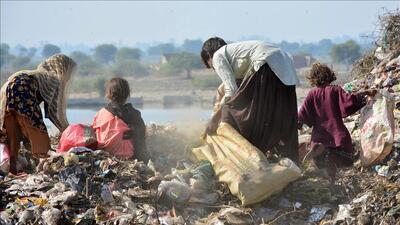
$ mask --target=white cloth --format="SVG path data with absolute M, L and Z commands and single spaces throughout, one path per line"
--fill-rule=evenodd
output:
M 259 41 L 243 41 L 225 45 L 215 52 L 212 60 L 214 68 L 224 85 L 225 91 L 225 95 L 221 102 L 221 106 L 226 102 L 227 98 L 233 96 L 236 92 L 238 88 L 235 80 L 241 78 L 246 78 L 256 72 L 266 63 L 267 63 L 280 80 L 286 85 L 296 85 L 300 83 L 296 73 L 291 55 L 272 44 Z

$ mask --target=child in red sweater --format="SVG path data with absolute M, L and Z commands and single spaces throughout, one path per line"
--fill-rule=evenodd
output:
M 377 90 L 372 90 L 356 93 L 346 93 L 340 86 L 330 85 L 336 78 L 335 74 L 328 66 L 318 63 L 314 63 L 308 77 L 310 83 L 314 88 L 309 92 L 302 105 L 298 114 L 299 128 L 304 124 L 313 128 L 311 139 L 311 149 L 302 161 L 314 159 L 318 167 L 327 167 L 329 175 L 334 179 L 336 174 L 336 168 L 341 167 L 352 166 L 354 160 L 355 150 L 352 144 L 352 140 L 349 132 L 344 124 L 343 119 L 353 114 L 366 105 L 367 96 L 374 96 Z

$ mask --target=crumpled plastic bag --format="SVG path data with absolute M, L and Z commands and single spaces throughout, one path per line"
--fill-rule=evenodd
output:
M 311 208 L 310 214 L 308 218 L 308 222 L 312 222 L 315 223 L 321 221 L 329 210 L 331 209 L 330 207 L 322 206 L 315 206 Z
M 191 202 L 189 203 L 213 204 L 218 200 L 218 194 L 214 192 L 208 194 L 206 191 L 194 189 L 187 184 L 175 179 L 171 181 L 161 181 L 158 188 L 158 192 L 159 196 L 164 195 L 170 200 L 174 202 L 180 203 L 184 203 Z
M 61 171 L 60 171 L 59 175 L 60 181 L 61 181 L 69 185 L 74 191 L 81 192 L 83 191 L 87 176 L 87 173 L 85 169 L 79 166 L 69 166 L 71 167 L 67 167 Z
M 10 165 L 10 158 L 9 151 L 8 147 L 4 144 L 0 144 L 0 171 L 7 172 L 9 171 Z
M 71 148 L 76 147 L 87 147 L 92 149 L 96 149 L 97 145 L 97 140 L 95 132 L 92 127 L 82 124 L 72 124 L 74 125 L 69 125 L 63 132 L 60 139 L 59 144 L 57 151 L 58 152 L 66 152 L 70 150 Z
M 59 209 L 55 208 L 50 208 L 52 209 L 45 210 L 42 214 L 42 218 L 45 225 L 58 225 L 61 217 L 61 211 Z
M 171 181 L 162 181 L 159 186 L 158 189 L 159 194 L 164 194 L 171 200 L 175 202 L 182 203 L 184 203 L 188 201 L 190 197 L 191 193 L 190 186 L 185 183 L 181 182 L 177 180 L 173 180 Z
M 380 162 L 391 152 L 394 140 L 395 129 L 394 116 L 394 99 L 388 91 L 384 90 L 380 90 L 380 91 L 369 104 L 362 109 L 360 118 L 361 130 L 361 151 L 360 158 L 363 166 L 369 166 Z
M 341 204 L 340 206 L 339 204 L 339 209 L 335 219 L 333 220 L 334 224 L 336 224 L 339 222 L 345 222 L 345 224 L 350 224 L 354 221 L 354 217 L 351 216 L 351 212 L 352 208 L 350 204 Z
M 7 145 L 0 143 L 0 171 L 7 173 L 9 172 L 10 166 L 10 151 Z M 17 159 L 17 163 L 16 167 L 17 171 L 21 171 L 26 167 L 28 166 L 28 162 L 24 156 L 18 155 Z
M 206 139 L 207 145 L 198 148 L 194 148 L 192 152 L 199 161 L 206 160 L 210 161 L 213 166 L 214 171 L 220 182 L 227 183 L 232 194 L 238 197 L 241 201 L 243 205 L 248 205 L 260 202 L 277 193 L 284 189 L 289 183 L 301 177 L 301 172 L 294 162 L 289 159 L 285 158 L 276 163 L 269 163 L 265 155 L 243 137 L 232 127 L 226 123 L 221 123 L 218 128 L 216 135 L 207 135 Z

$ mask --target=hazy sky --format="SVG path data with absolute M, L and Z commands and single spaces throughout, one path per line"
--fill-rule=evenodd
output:
M 334 2 L 314 1 L 253 2 L 227 1 L 216 2 L 212 1 L 147 2 L 131 1 L 90 1 L 86 2 L 72 1 L 60 1 L 56 2 L 44 1 L 1 1 L 1 41 L 14 45 L 18 43 L 29 46 L 35 46 L 48 42 L 58 44 L 76 44 L 83 43 L 91 46 L 101 43 L 111 43 L 133 45 L 139 42 L 158 42 L 173 41 L 180 42 L 185 39 L 206 38 L 213 36 L 219 36 L 231 40 L 236 40 L 255 35 L 266 37 L 272 41 L 317 41 L 323 38 L 332 38 L 348 35 L 352 37 L 358 37 L 361 33 L 372 32 L 375 28 L 378 15 L 383 12 L 383 8 L 392 9 L 400 8 L 400 1 L 358 1 L 350 2 L 338 1 Z

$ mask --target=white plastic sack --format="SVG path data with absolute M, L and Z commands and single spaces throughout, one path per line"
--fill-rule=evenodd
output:
M 386 157 L 392 150 L 394 139 L 395 130 L 394 115 L 394 100 L 390 93 L 385 90 L 381 90 L 367 106 L 365 106 L 361 112 L 360 120 L 361 126 L 361 151 L 360 158 L 363 166 L 369 166 L 378 163 Z

